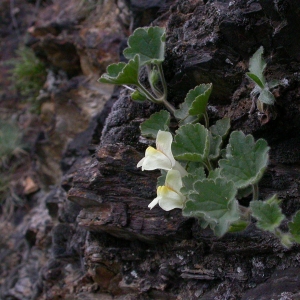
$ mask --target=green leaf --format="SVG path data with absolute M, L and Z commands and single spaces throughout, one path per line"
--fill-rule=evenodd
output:
M 233 181 L 237 188 L 244 188 L 249 185 L 257 183 L 261 178 L 268 164 L 268 154 L 269 148 L 266 141 L 263 139 L 259 139 L 256 143 L 252 135 L 246 135 L 240 131 L 233 131 L 231 134 L 226 150 L 226 159 L 222 159 L 218 162 L 221 169 L 221 175 L 226 177 L 228 181 Z
M 157 134 L 159 130 L 165 131 L 169 131 L 170 115 L 170 113 L 165 110 L 161 110 L 161 111 L 155 113 L 151 115 L 149 119 L 143 122 L 140 126 L 142 136 L 154 138 L 156 138 Z
M 244 230 L 248 227 L 249 223 L 249 222 L 243 220 L 239 220 L 235 222 L 230 225 L 229 232 L 233 233 L 235 232 L 239 232 Z
M 292 221 L 288 223 L 288 225 L 290 232 L 292 236 L 295 241 L 295 242 L 300 243 L 300 210 L 296 212 L 296 213 L 293 217 Z
M 263 89 L 264 88 L 264 84 L 260 79 L 259 77 L 252 73 L 248 72 L 246 74 L 248 78 L 252 80 L 253 82 L 259 86 L 259 88 Z
M 221 169 L 220 168 L 216 168 L 216 169 L 211 170 L 208 175 L 208 178 L 211 179 L 216 179 L 220 177 L 221 177 L 220 174 Z
M 217 178 L 216 180 L 206 179 L 194 183 L 194 189 L 196 193 L 189 194 L 189 198 L 183 211 L 183 215 L 189 217 L 198 217 L 202 218 L 206 221 L 217 236 L 222 236 L 227 232 L 231 224 L 238 220 L 240 216 L 239 214 L 238 203 L 235 199 L 235 196 L 237 191 L 233 183 L 234 182 L 228 182 L 223 178 Z
M 265 88 L 266 89 L 263 89 L 260 93 L 259 98 L 258 96 L 258 100 L 265 104 L 270 105 L 274 105 L 275 101 L 275 97 L 274 96 L 269 90 Z
M 147 100 L 147 97 L 143 94 L 137 90 L 135 91 L 131 94 L 131 99 L 136 102 L 141 103 L 142 103 Z
M 219 157 L 220 153 L 221 143 L 222 145 L 222 140 L 221 136 L 214 136 L 211 134 L 209 134 L 210 140 L 210 144 L 209 159 L 213 160 Z
M 260 84 L 257 83 L 254 79 L 249 76 L 249 72 L 247 75 L 256 83 L 262 88 L 265 86 L 265 79 L 263 73 L 264 70 L 266 66 L 266 63 L 262 56 L 264 50 L 262 46 L 253 54 L 249 61 L 249 69 L 250 73 L 258 78 L 260 82 Z
M 127 84 L 131 84 L 136 85 L 138 84 L 139 62 L 139 56 L 137 55 L 133 58 L 135 59 L 130 60 L 127 64 L 122 62 L 115 64 L 111 64 L 107 69 L 107 73 L 103 74 L 98 81 L 102 83 L 107 83 L 120 85 Z
M 154 86 L 158 83 L 160 79 L 159 72 L 155 69 L 154 69 L 149 72 L 150 74 L 149 79 L 152 85 Z
M 180 160 L 184 160 L 196 162 L 201 162 L 207 158 L 209 153 L 209 136 L 208 131 L 203 125 L 199 124 L 189 124 L 182 126 L 176 131 L 176 135 L 173 142 L 172 147 L 172 152 L 175 158 Z
M 159 64 L 164 61 L 165 45 L 165 29 L 160 27 L 148 27 L 144 28 L 139 28 L 135 30 L 128 40 L 128 45 L 129 47 L 124 50 L 123 54 L 127 59 L 131 59 L 138 54 L 140 57 L 140 62 L 141 66 L 147 64 Z
M 206 177 L 204 168 L 203 167 L 202 163 L 198 162 L 189 162 L 186 169 L 188 173 L 193 175 L 198 176 L 201 178 L 205 178 Z
M 165 183 L 167 172 L 162 172 L 162 175 L 157 178 L 157 183 L 156 187 L 160 186 L 164 186 L 165 184 Z
M 194 190 L 193 186 L 195 182 L 206 178 L 205 172 L 203 167 L 198 167 L 200 168 L 195 169 L 192 174 L 188 174 L 187 176 L 182 177 L 183 187 L 181 190 L 181 192 L 185 195 L 187 195 L 193 192 L 194 192 Z
M 176 110 L 174 114 L 176 118 L 183 120 L 187 118 L 189 116 L 198 116 L 204 114 L 206 111 L 207 104 L 212 90 L 212 84 L 201 84 L 188 92 L 184 101 L 180 106 L 181 107 L 177 110 Z
M 237 195 L 237 199 L 241 199 L 248 196 L 253 193 L 253 188 L 251 184 L 250 186 L 248 186 L 245 188 L 239 189 Z
M 281 209 L 279 205 L 279 202 L 276 195 L 266 201 L 252 201 L 250 204 L 250 209 L 251 207 L 253 217 L 257 219 L 257 224 L 256 222 L 257 227 L 263 230 L 274 232 L 275 229 L 281 224 L 282 220 L 286 217 L 282 214 Z M 272 201 L 275 199 L 277 201 Z
M 230 118 L 226 118 L 228 117 L 221 119 L 216 122 L 216 124 L 211 126 L 210 129 L 211 132 L 213 136 L 221 136 L 223 140 L 226 137 L 229 132 L 230 128 Z

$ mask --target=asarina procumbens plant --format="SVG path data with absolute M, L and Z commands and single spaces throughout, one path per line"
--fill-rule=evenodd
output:
M 101 82 L 122 85 L 132 91 L 131 97 L 133 101 L 142 102 L 148 100 L 163 105 L 168 109 L 153 114 L 148 120 L 141 124 L 141 134 L 146 137 L 156 139 L 156 148 L 150 146 L 146 149 L 145 157 L 136 165 L 144 170 L 151 171 L 157 169 L 161 171 L 161 175 L 158 179 L 157 196 L 149 205 L 150 210 L 158 204 L 162 209 L 167 211 L 177 208 L 182 210 L 183 216 L 197 218 L 203 228 L 210 227 L 217 237 L 221 237 L 227 232 L 235 232 L 244 230 L 250 223 L 252 216 L 256 221 L 256 226 L 263 230 L 271 232 L 277 236 L 285 247 L 289 247 L 295 242 L 300 244 L 300 211 L 297 212 L 288 224 L 288 232 L 283 232 L 279 227 L 285 218 L 280 207 L 280 200 L 275 195 L 265 200 L 259 199 L 258 183 L 262 177 L 267 167 L 269 158 L 269 148 L 266 141 L 262 139 L 255 141 L 252 135 L 246 135 L 241 131 L 230 131 L 230 118 L 223 118 L 210 127 L 207 112 L 207 105 L 212 89 L 212 84 L 201 84 L 189 91 L 183 103 L 176 110 L 167 100 L 167 85 L 165 81 L 162 66 L 164 60 L 165 44 L 165 29 L 158 27 L 137 28 L 128 41 L 128 47 L 124 51 L 124 56 L 130 61 L 110 65 L 99 80 Z M 250 61 L 250 72 L 246 75 L 257 84 L 253 95 L 258 97 L 258 108 L 263 110 L 263 106 L 274 104 L 275 99 L 270 90 L 274 85 L 268 84 L 264 78 L 263 72 L 266 65 L 262 57 L 263 48 L 260 48 L 253 56 Z M 151 90 L 147 89 L 139 80 L 141 67 L 146 69 Z M 178 128 L 175 133 L 171 132 L 170 125 L 171 113 L 178 123 Z M 252 194 L 252 199 L 248 208 L 240 204 L 239 200 Z

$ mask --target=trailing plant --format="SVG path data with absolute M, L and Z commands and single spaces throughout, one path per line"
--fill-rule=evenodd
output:
M 145 157 L 136 165 L 144 170 L 161 170 L 161 175 L 158 179 L 157 188 L 157 196 L 149 205 L 150 210 L 157 204 L 163 209 L 167 211 L 177 208 L 182 209 L 183 216 L 197 218 L 203 228 L 210 227 L 217 237 L 221 237 L 227 232 L 235 232 L 244 230 L 250 223 L 252 216 L 256 221 L 256 226 L 261 229 L 275 234 L 281 241 L 284 246 L 289 247 L 295 242 L 300 243 L 300 212 L 299 210 L 288 224 L 289 232 L 283 232 L 279 227 L 285 218 L 280 207 L 280 200 L 275 195 L 263 201 L 259 196 L 258 184 L 267 167 L 269 159 L 269 148 L 266 141 L 262 139 L 255 141 L 252 135 L 246 135 L 241 131 L 230 131 L 230 119 L 226 118 L 216 121 L 214 125 L 209 125 L 207 106 L 212 89 L 212 84 L 201 84 L 190 90 L 180 107 L 176 110 L 167 100 L 167 86 L 163 75 L 162 64 L 164 60 L 165 38 L 164 28 L 154 27 L 136 29 L 128 41 L 128 47 L 124 51 L 125 57 L 129 59 L 128 63 L 111 64 L 107 69 L 107 73 L 102 75 L 99 81 L 103 83 L 109 83 L 123 85 L 131 91 L 132 100 L 140 102 L 148 100 L 165 106 L 169 111 L 162 110 L 154 114 L 140 126 L 142 136 L 156 139 L 156 148 L 150 146 L 146 149 Z M 262 73 L 266 65 L 261 57 L 262 48 L 251 57 L 249 77 L 258 85 L 259 99 L 261 103 L 270 105 L 274 97 L 270 92 L 270 84 L 266 83 Z M 140 81 L 140 72 L 143 67 L 147 70 L 150 91 Z M 170 125 L 171 116 L 177 120 L 178 126 L 177 132 L 172 132 Z M 249 206 L 244 206 L 238 201 L 252 194 L 252 199 Z

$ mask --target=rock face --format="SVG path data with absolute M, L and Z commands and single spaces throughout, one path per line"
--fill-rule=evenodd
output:
M 37 222 L 24 233 L 29 246 L 30 265 L 23 260 L 16 281 L 5 281 L 3 299 L 105 299 L 274 299 L 299 299 L 300 246 L 285 250 L 276 238 L 251 226 L 244 233 L 228 234 L 218 240 L 209 230 L 202 230 L 195 220 L 182 217 L 180 211 L 165 212 L 159 208 L 149 210 L 147 206 L 155 196 L 156 172 L 143 172 L 135 167 L 150 142 L 140 137 L 139 124 L 161 107 L 147 103 L 140 105 L 132 102 L 125 90 L 113 94 L 114 104 L 104 125 L 104 114 L 94 115 L 85 134 L 77 135 L 66 151 L 62 163 L 63 168 L 62 189 L 56 187 L 39 201 L 48 208 L 39 232 Z M 33 41 L 33 48 L 50 64 L 74 78 L 83 75 L 98 75 L 105 70 L 104 65 L 115 60 L 119 53 L 114 51 L 116 44 L 121 45 L 130 30 L 121 6 L 132 17 L 135 25 L 145 25 L 147 18 L 155 25 L 167 26 L 166 60 L 163 66 L 168 83 L 170 100 L 175 106 L 181 102 L 188 90 L 203 82 L 212 82 L 214 86 L 209 113 L 212 121 L 229 115 L 233 127 L 266 139 L 271 147 L 270 165 L 260 185 L 262 198 L 277 193 L 282 200 L 284 213 L 289 217 L 300 208 L 299 181 L 299 110 L 300 90 L 299 86 L 300 46 L 299 42 L 300 22 L 297 0 L 271 1 L 212 1 L 179 0 L 145 3 L 147 9 L 139 20 L 138 12 L 145 1 L 112 1 L 103 10 L 104 14 L 121 14 L 122 25 L 108 23 L 108 15 L 101 24 L 93 21 L 91 26 L 74 35 L 73 20 L 52 22 L 51 17 L 57 8 L 53 5 L 48 24 L 46 14 L 42 25 L 37 23 L 31 32 L 37 40 Z M 277 89 L 275 110 L 268 117 L 249 113 L 251 105 L 250 93 L 252 86 L 245 77 L 250 57 L 263 44 L 268 64 L 266 72 L 267 79 L 284 79 L 286 84 Z M 46 252 L 33 269 L 34 257 L 39 245 Z M 63 47 L 69 47 L 72 66 L 65 62 Z M 75 7 L 66 4 L 61 9 L 62 15 Z M 39 274 L 35 276 L 28 275 L 29 269 Z M 107 88 L 99 84 L 98 91 Z M 112 51 L 111 56 L 106 56 L 106 51 Z M 76 22 L 82 22 L 79 16 Z

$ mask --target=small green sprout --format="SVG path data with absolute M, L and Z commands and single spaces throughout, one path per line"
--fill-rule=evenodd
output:
M 264 50 L 262 45 L 253 55 L 250 59 L 249 64 L 249 71 L 251 72 L 246 73 L 247 77 L 255 83 L 255 86 L 251 93 L 253 104 L 250 112 L 253 112 L 255 108 L 255 102 L 257 98 L 256 106 L 261 113 L 265 113 L 266 109 L 266 106 L 270 106 L 274 105 L 275 101 L 275 97 L 270 90 L 276 87 L 280 84 L 279 81 L 271 81 L 267 82 L 263 74 L 266 66 L 266 62 L 262 56 Z

